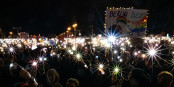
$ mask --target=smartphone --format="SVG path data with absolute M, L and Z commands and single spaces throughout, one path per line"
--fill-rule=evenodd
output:
M 98 59 L 98 56 L 95 56 L 96 59 Z
M 9 68 L 10 70 L 15 69 L 17 69 L 17 64 L 15 63 L 10 63 Z
M 12 74 L 16 76 L 18 76 L 20 71 L 21 71 L 22 67 L 20 66 L 16 63 L 10 63 L 9 65 L 9 69 L 11 73 Z

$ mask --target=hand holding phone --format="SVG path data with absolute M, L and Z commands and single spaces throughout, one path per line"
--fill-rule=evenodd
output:
M 9 71 L 14 75 L 19 75 L 19 73 L 21 70 L 23 68 L 16 63 L 10 63 L 9 66 Z

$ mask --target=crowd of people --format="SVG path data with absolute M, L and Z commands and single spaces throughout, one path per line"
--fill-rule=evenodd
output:
M 102 51 L 103 47 L 95 47 L 95 50 L 90 44 L 85 47 L 77 46 L 76 50 L 81 53 L 82 59 L 75 59 L 73 53 L 68 53 L 69 49 L 67 44 L 66 49 L 62 47 L 58 47 L 58 45 L 46 46 L 39 46 L 35 49 L 27 48 L 23 43 L 21 48 L 19 48 L 15 45 L 9 45 L 14 48 L 14 52 L 9 52 L 9 50 L 4 51 L 0 53 L 0 87 L 173 87 L 173 78 L 174 70 L 172 65 L 170 62 L 174 56 L 171 53 L 173 47 L 170 46 L 168 41 L 162 41 L 157 45 L 160 45 L 160 51 L 161 55 L 159 55 L 159 59 L 152 57 L 155 60 L 151 62 L 152 59 L 145 60 L 141 58 L 136 54 L 135 56 L 134 53 L 136 51 L 146 49 L 140 45 L 136 45 L 132 40 L 133 47 L 129 48 L 125 52 L 121 52 L 121 49 L 116 47 L 113 49 L 118 49 L 118 55 L 112 54 L 112 50 L 103 50 Z M 119 57 L 123 59 L 120 62 L 120 59 L 114 57 Z M 118 68 L 113 70 L 113 67 L 117 67 Z M 69 47 L 73 47 L 70 44 Z M 102 67 L 100 65 L 102 61 Z

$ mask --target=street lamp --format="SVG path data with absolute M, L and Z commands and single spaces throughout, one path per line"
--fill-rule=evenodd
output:
M 75 23 L 71 26 L 74 28 L 74 36 L 76 39 L 76 31 L 77 23 Z
M 9 32 L 11 38 L 13 36 L 13 32 Z
M 9 32 L 10 35 L 14 34 L 12 33 L 14 32 Z
M 72 25 L 75 29 L 77 27 L 77 23 L 76 23 Z
M 65 31 L 67 32 L 67 37 L 69 37 L 68 34 L 69 31 Z
M 71 29 L 71 27 L 68 27 L 67 30 L 70 31 Z

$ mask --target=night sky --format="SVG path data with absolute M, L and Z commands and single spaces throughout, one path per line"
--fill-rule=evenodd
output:
M 174 6 L 172 2 L 172 0 L 6 0 L 2 1 L 2 0 L 0 2 L 0 26 L 4 32 L 5 31 L 12 29 L 12 27 L 21 27 L 21 31 L 28 32 L 31 34 L 39 34 L 43 35 L 52 34 L 59 34 L 65 31 L 67 27 L 71 25 L 74 21 L 78 23 L 78 28 L 76 29 L 81 29 L 82 33 L 87 35 L 91 33 L 91 29 L 90 25 L 93 25 L 95 33 L 102 33 L 104 30 L 103 26 L 105 14 L 106 7 L 112 6 L 117 7 L 132 7 L 139 9 L 147 9 L 149 10 L 148 27 L 148 33 L 154 33 L 167 32 L 172 33 L 174 30 L 174 17 L 173 19 L 174 11 Z

